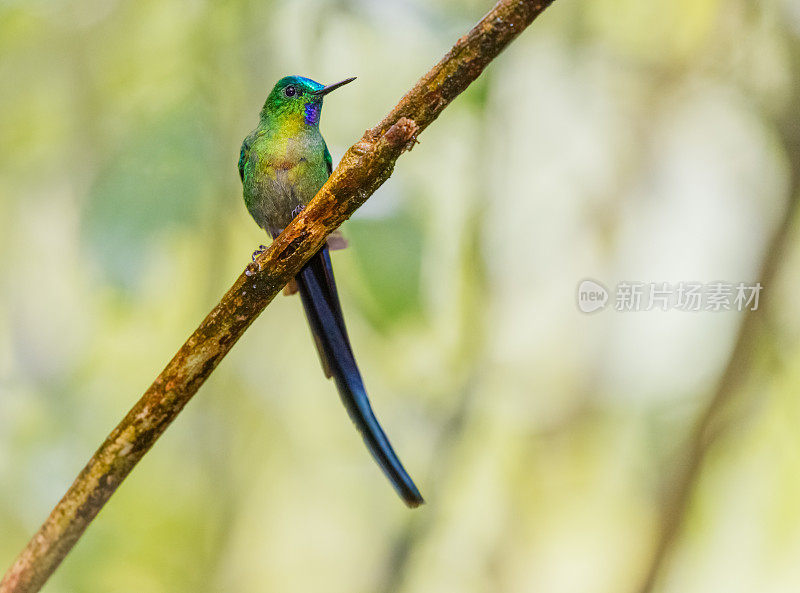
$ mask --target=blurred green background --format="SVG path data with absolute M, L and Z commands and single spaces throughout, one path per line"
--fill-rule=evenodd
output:
M 421 136 L 421 144 L 400 160 L 393 176 L 344 227 L 351 248 L 333 256 L 352 339 L 377 414 L 429 503 L 417 512 L 405 509 L 365 450 L 319 365 L 297 298 L 276 298 L 109 503 L 44 590 L 53 593 L 328 591 L 332 592 L 787 592 L 800 590 L 800 348 L 800 257 L 791 205 L 800 184 L 800 5 L 794 0 L 558 0 Z M 7 568 L 97 447 L 249 261 L 263 236 L 244 209 L 236 166 L 241 139 L 253 128 L 269 88 L 284 74 L 302 74 L 327 83 L 356 74 L 358 81 L 327 99 L 321 124 L 335 161 L 491 6 L 486 0 L 399 0 L 206 1 L 6 0 L 0 6 L 0 570 Z M 581 314 L 574 301 L 577 282 L 590 276 L 612 287 L 621 280 L 755 282 L 769 257 L 775 265 L 763 292 L 762 324 L 742 334 L 743 354 L 727 371 L 734 378 L 718 388 L 747 313 L 660 312 Z M 683 510 L 668 503 L 684 475 L 691 428 L 720 391 L 727 405 L 713 409 L 715 434 Z M 663 563 L 655 550 L 672 522 L 678 527 Z M 782 232 L 787 248 L 778 258 L 768 246 Z M 659 567 L 653 586 L 644 583 L 654 564 Z

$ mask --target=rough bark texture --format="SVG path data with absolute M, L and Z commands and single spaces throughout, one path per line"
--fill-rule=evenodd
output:
M 438 64 L 429 71 L 379 124 L 365 133 L 362 139 L 348 150 L 328 181 L 309 205 L 238 279 L 182 347 L 150 387 L 100 447 L 0 582 L 0 593 L 38 592 L 119 485 L 170 424 L 248 327 L 281 289 L 322 245 L 328 235 L 354 213 L 391 174 L 396 159 L 415 144 L 417 135 L 429 125 L 455 97 L 477 78 L 486 66 L 550 4 L 552 0 L 501 0 L 471 31 L 460 39 Z

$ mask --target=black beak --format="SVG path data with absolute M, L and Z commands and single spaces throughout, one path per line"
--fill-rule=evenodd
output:
M 312 91 L 310 94 L 317 96 L 323 96 L 355 80 L 357 77 L 352 77 L 341 81 L 324 87 L 316 91 Z

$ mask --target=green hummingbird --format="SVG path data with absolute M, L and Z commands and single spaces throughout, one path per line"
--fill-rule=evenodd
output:
M 261 111 L 258 126 L 244 139 L 238 164 L 247 209 L 258 225 L 274 239 L 318 192 L 332 172 L 332 158 L 319 128 L 323 98 L 332 91 L 356 79 L 351 78 L 326 86 L 302 76 L 287 76 L 278 81 L 269 94 Z M 300 295 L 326 377 L 333 377 L 343 403 L 371 453 L 407 506 L 416 507 L 424 502 L 417 488 L 399 460 L 373 412 L 348 337 L 334 279 L 328 244 L 306 263 L 294 280 Z M 253 258 L 266 248 L 262 245 Z

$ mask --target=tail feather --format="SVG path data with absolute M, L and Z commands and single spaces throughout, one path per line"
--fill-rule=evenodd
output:
M 371 453 L 407 506 L 416 507 L 424 502 L 417 488 L 399 460 L 373 412 L 350 345 L 334 280 L 328 248 L 324 246 L 303 268 L 296 278 L 304 307 L 326 375 L 333 376 L 343 403 Z

